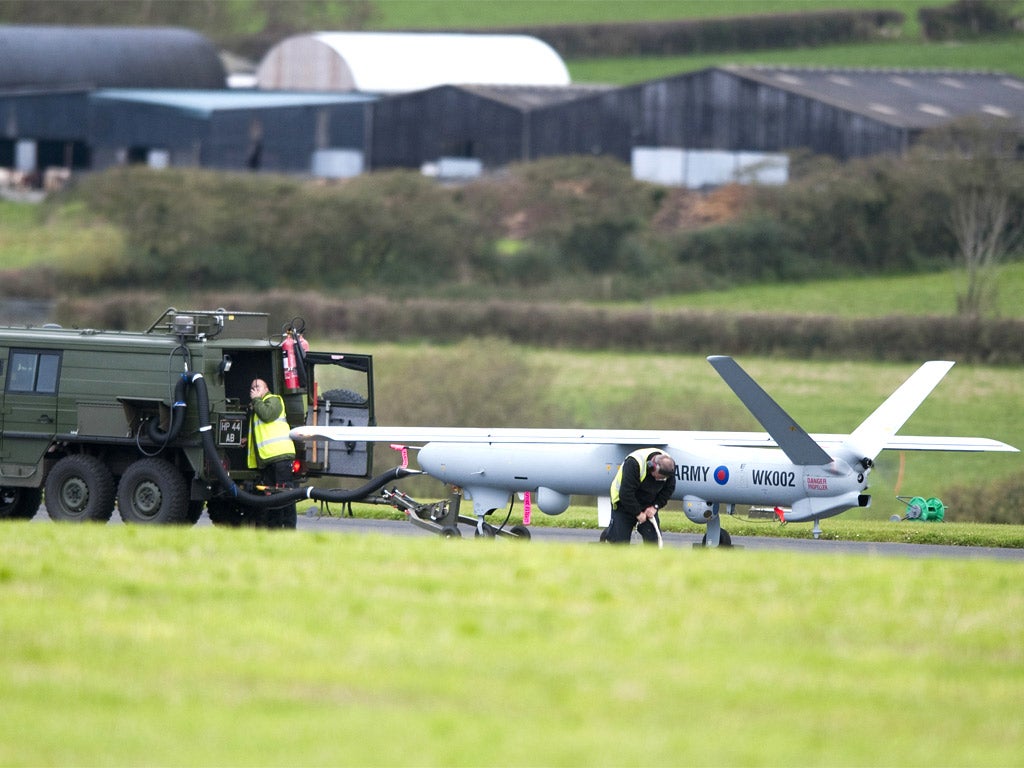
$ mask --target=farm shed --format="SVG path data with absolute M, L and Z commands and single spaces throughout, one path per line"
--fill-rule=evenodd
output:
M 69 90 L 0 92 L 0 168 L 13 170 L 33 177 L 29 183 L 41 183 L 43 170 L 48 167 L 77 168 L 89 168 L 91 157 L 87 142 L 86 129 L 88 122 L 88 90 L 73 89 Z
M 386 97 L 374 105 L 371 167 L 420 167 L 444 157 L 475 158 L 486 168 L 544 157 L 577 154 L 609 155 L 630 163 L 634 147 L 667 147 L 691 150 L 774 153 L 803 148 L 842 159 L 905 150 L 922 131 L 968 114 L 1024 118 L 1024 80 L 994 73 L 911 70 L 864 70 L 721 67 L 657 79 L 619 88 L 577 85 L 560 88 L 529 88 L 451 85 Z
M 600 86 L 530 87 L 465 85 L 445 85 L 413 93 L 390 96 L 374 103 L 370 167 L 418 167 L 445 158 L 472 158 L 480 160 L 485 168 L 493 168 L 533 157 L 530 123 L 531 111 L 546 105 L 562 103 L 608 89 Z
M 288 38 L 269 50 L 257 68 L 256 80 L 258 88 L 392 93 L 416 91 L 441 85 L 466 83 L 496 85 L 563 86 L 571 83 L 568 71 L 560 57 L 550 46 L 536 38 L 524 35 L 429 33 L 321 32 Z
M 341 169 L 333 173 L 322 172 L 317 175 L 353 175 L 364 170 L 366 113 L 374 97 L 357 94 L 313 94 L 246 91 L 165 91 L 104 89 L 90 95 L 90 137 L 96 169 L 131 162 L 144 162 L 158 167 L 164 165 L 313 174 L 323 168 Z
M 591 111 L 593 121 L 631 123 L 634 146 L 670 146 L 693 149 L 775 152 L 803 148 L 842 159 L 905 150 L 922 131 L 971 114 L 1024 118 L 1024 81 L 1000 73 L 962 72 L 935 70 L 811 69 L 729 66 L 669 77 L 629 86 L 611 94 L 601 104 L 574 103 L 558 113 L 537 119 L 562 120 L 574 111 Z
M 0 26 L 0 89 L 27 88 L 35 89 L 120 87 L 213 89 L 226 87 L 226 73 L 217 51 L 210 41 L 198 33 L 181 28 L 83 27 L 49 26 Z

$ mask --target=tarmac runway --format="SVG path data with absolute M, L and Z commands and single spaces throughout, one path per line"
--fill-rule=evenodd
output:
M 750 550 L 785 551 L 827 554 L 854 554 L 914 557 L 938 557 L 968 559 L 975 558 L 1024 561 L 1024 549 L 893 543 L 889 543 L 737 536 L 733 538 L 733 551 Z M 437 536 L 406 521 L 304 515 L 300 514 L 298 520 L 298 530 L 369 535 Z M 593 529 L 531 527 L 531 542 L 522 542 L 502 537 L 496 542 L 513 546 L 528 546 L 550 542 L 587 544 L 598 543 L 599 532 Z M 701 535 L 695 534 L 665 533 L 663 537 L 665 548 L 690 548 L 700 545 Z M 474 537 L 474 532 L 470 526 L 460 526 L 462 537 Z M 640 539 L 634 534 L 633 546 L 640 546 Z
M 856 554 L 880 556 L 927 557 L 1024 561 L 1024 549 L 942 545 L 892 543 L 735 536 L 731 551 L 758 550 L 826 554 Z M 300 503 L 297 527 L 299 532 L 323 532 L 341 535 L 380 535 L 432 537 L 440 539 L 436 534 L 405 521 L 317 515 L 304 512 Z M 517 541 L 507 537 L 496 537 L 494 544 L 513 546 L 533 546 L 548 543 L 598 544 L 599 531 L 592 529 L 561 528 L 536 526 L 530 528 L 531 538 L 529 542 Z M 701 536 L 697 534 L 664 533 L 665 548 L 691 548 L 700 545 Z M 50 521 L 43 505 L 32 521 L 46 523 Z M 472 527 L 463 525 L 459 527 L 462 538 L 474 538 Z M 196 527 L 212 526 L 205 512 Z M 110 525 L 124 525 L 115 512 Z M 633 546 L 641 546 L 639 538 L 634 534 Z

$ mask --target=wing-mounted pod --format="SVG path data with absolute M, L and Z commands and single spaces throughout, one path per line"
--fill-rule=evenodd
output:
M 542 486 L 537 490 L 536 499 L 536 503 L 542 512 L 552 516 L 559 515 L 566 511 L 570 505 L 571 497 L 567 494 Z
M 707 524 L 709 520 L 718 514 L 719 508 L 719 504 L 715 502 L 710 502 L 702 498 L 690 495 L 686 495 L 683 499 L 683 510 L 689 520 L 694 523 L 703 525 Z
M 702 544 L 709 547 L 731 546 L 731 536 L 721 527 L 720 504 L 716 502 L 711 502 L 696 496 L 688 495 L 683 497 L 683 510 L 690 521 L 705 526 L 706 530 Z M 727 505 L 727 512 L 732 515 L 733 505 Z

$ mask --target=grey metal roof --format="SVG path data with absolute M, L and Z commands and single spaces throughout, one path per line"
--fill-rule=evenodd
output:
M 597 85 L 545 86 L 503 86 L 481 85 L 453 85 L 441 87 L 450 87 L 524 111 L 566 102 L 614 89 L 613 86 Z
M 983 114 L 1024 120 L 1024 80 L 1000 73 L 990 72 L 946 70 L 798 68 L 786 67 L 752 67 L 729 65 L 719 69 L 759 83 L 813 99 L 901 128 L 925 129 L 937 126 L 962 116 Z
M 362 94 L 317 92 L 313 93 L 228 90 L 178 90 L 102 89 L 91 94 L 90 99 L 113 101 L 120 101 L 168 107 L 202 116 L 208 116 L 215 112 L 249 109 L 264 109 L 300 106 L 316 106 L 330 104 L 359 103 L 377 100 L 374 96 Z
M 173 88 L 193 88 L 210 89 L 226 87 L 226 74 L 216 49 L 209 40 L 194 31 L 177 28 L 141 28 L 38 26 L 0 26 L 0 88 L 46 88 L 74 86 L 102 87 Z

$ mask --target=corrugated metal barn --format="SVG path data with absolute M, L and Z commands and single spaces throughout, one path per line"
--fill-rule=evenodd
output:
M 445 85 L 383 97 L 362 93 L 242 91 L 224 88 L 224 69 L 210 43 L 188 30 L 24 27 L 0 27 L 0 166 L 40 177 L 48 166 L 76 169 L 102 168 L 126 162 L 346 176 L 368 169 L 396 167 L 420 168 L 446 158 L 472 159 L 476 167 L 497 168 L 513 162 L 567 154 L 601 154 L 630 162 L 634 147 L 769 153 L 805 148 L 844 159 L 906 149 L 922 131 L 965 115 L 990 115 L 1024 120 L 1024 80 L 996 73 L 913 70 L 858 70 L 751 67 L 717 67 L 617 88 L 575 85 L 561 86 Z M 134 88 L 93 87 L 112 82 L 136 84 Z
M 381 99 L 373 107 L 373 123 L 370 168 L 405 167 L 417 168 L 443 157 L 477 158 L 489 169 L 533 157 L 530 117 L 533 110 L 549 105 L 565 103 L 609 88 L 600 86 L 535 87 L 499 86 L 453 86 L 449 85 Z
M 16 169 L 32 177 L 31 183 L 39 183 L 48 167 L 100 170 L 117 164 L 140 163 L 155 166 L 185 166 L 339 176 L 351 176 L 364 171 L 370 106 L 376 97 L 359 94 L 311 94 L 221 90 L 101 89 L 94 91 L 0 92 L 0 167 Z
M 203 36 L 188 29 L 166 28 L 29 26 L 0 26 L 0 89 L 27 88 L 35 89 L 77 87 L 195 88 L 210 89 L 226 87 L 226 72 L 215 47 Z
M 0 26 L 0 167 L 14 169 L 32 184 L 39 182 L 47 168 L 85 169 L 93 166 L 90 95 L 95 88 L 109 87 L 225 89 L 226 73 L 215 46 L 203 36 L 187 29 L 38 26 Z
M 632 89 L 639 93 L 643 119 L 639 129 L 640 140 L 648 145 L 775 152 L 803 147 L 843 159 L 880 153 L 904 151 L 922 131 L 967 115 L 996 115 L 1024 119 L 1024 81 L 997 73 L 912 70 L 824 69 L 725 67 L 643 83 L 623 90 L 624 109 L 636 108 L 628 93 Z
M 91 157 L 86 134 L 88 119 L 88 90 L 68 90 L 43 92 L 21 91 L 13 94 L 0 92 L 0 167 L 18 169 L 28 172 L 41 171 L 50 166 L 69 168 L 86 168 L 90 166 Z
M 94 153 L 93 167 L 99 169 L 127 162 L 146 162 L 152 165 L 193 166 L 221 169 L 243 169 L 290 173 L 315 173 L 317 162 L 329 162 L 333 153 L 346 152 L 350 163 L 359 158 L 355 172 L 362 172 L 369 107 L 375 97 L 358 94 L 312 94 L 239 91 L 161 91 L 106 89 L 90 95 L 89 143 Z
M 602 91 L 563 89 L 561 97 L 544 102 L 504 104 L 497 92 L 471 88 L 433 89 L 383 100 L 374 109 L 373 168 L 395 165 L 417 167 L 447 153 L 480 159 L 487 168 L 514 161 L 569 154 L 604 154 L 629 162 L 634 146 L 765 152 L 781 152 L 802 147 L 843 159 L 905 150 L 922 131 L 965 115 L 991 115 L 1024 119 L 1024 81 L 997 73 L 908 70 L 849 70 L 727 67 L 703 70 Z

